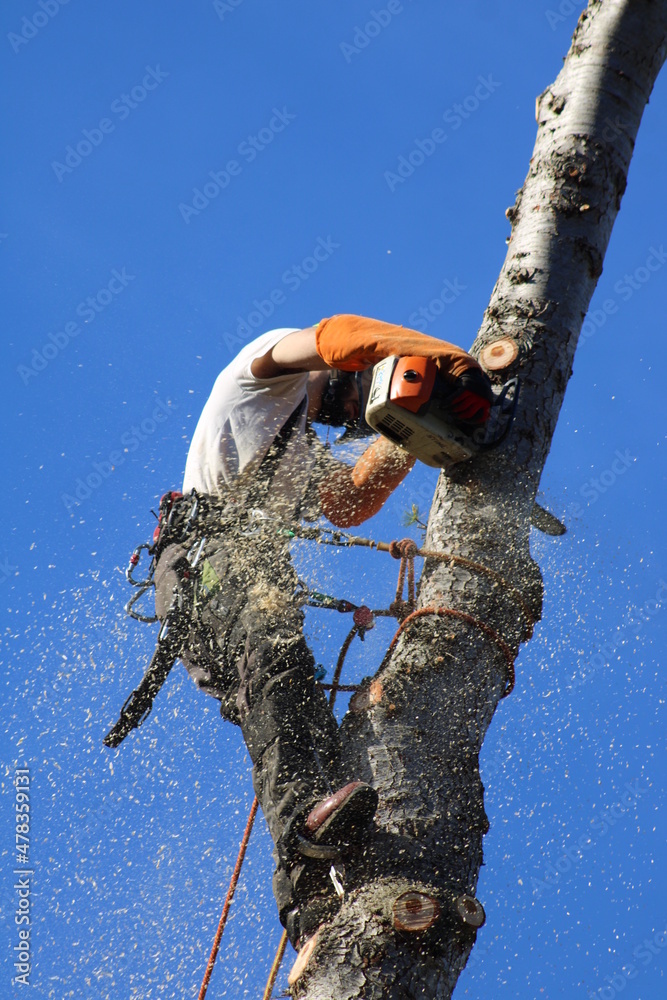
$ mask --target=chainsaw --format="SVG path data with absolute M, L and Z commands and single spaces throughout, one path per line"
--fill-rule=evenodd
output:
M 448 405 L 457 389 L 439 373 L 436 363 L 430 358 L 389 356 L 374 367 L 365 415 L 366 422 L 375 430 L 427 465 L 445 469 L 456 463 L 469 460 L 482 451 L 499 445 L 509 431 L 515 414 L 519 396 L 519 378 L 512 378 L 495 392 L 488 419 L 483 426 L 476 426 L 456 419 Z

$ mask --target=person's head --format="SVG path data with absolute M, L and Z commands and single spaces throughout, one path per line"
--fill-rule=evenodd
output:
M 367 436 L 374 433 L 365 420 L 365 410 L 372 379 L 372 369 L 361 372 L 350 372 L 334 369 L 328 373 L 328 379 L 324 385 L 318 409 L 313 421 L 336 427 L 345 428 L 344 438 Z

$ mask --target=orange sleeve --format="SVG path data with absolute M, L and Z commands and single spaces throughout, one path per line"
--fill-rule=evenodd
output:
M 348 371 L 359 371 L 371 367 L 381 360 L 392 355 L 430 357 L 435 360 L 443 375 L 458 377 L 466 371 L 479 368 L 478 363 L 465 351 L 457 346 L 403 327 L 355 315 L 341 314 L 321 321 L 316 330 L 316 348 L 319 355 L 330 367 Z
M 341 465 L 320 482 L 319 491 L 322 512 L 331 523 L 338 527 L 345 528 L 358 525 L 376 514 L 414 465 L 415 458 L 400 449 L 381 436 L 368 447 L 353 467 Z

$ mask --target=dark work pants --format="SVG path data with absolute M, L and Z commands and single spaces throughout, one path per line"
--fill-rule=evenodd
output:
M 155 571 L 157 616 L 163 621 L 176 598 L 190 611 L 190 629 L 184 634 L 181 659 L 200 688 L 220 701 L 222 716 L 240 726 L 253 764 L 253 785 L 277 849 L 280 868 L 288 871 L 295 861 L 291 844 L 294 828 L 313 806 L 341 784 L 338 773 L 339 739 L 337 724 L 321 690 L 314 683 L 314 659 L 302 633 L 303 613 L 292 598 L 297 581 L 286 546 L 273 535 L 245 537 L 234 532 L 207 540 L 197 567 L 199 581 L 192 592 L 181 582 L 188 547 L 173 543 L 162 552 Z

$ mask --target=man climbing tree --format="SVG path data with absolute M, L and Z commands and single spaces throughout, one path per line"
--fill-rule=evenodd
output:
M 310 939 L 292 971 L 293 995 L 306 1000 L 449 998 L 469 954 L 484 912 L 474 897 L 482 856 L 482 838 L 488 828 L 479 773 L 479 751 L 499 700 L 507 690 L 508 668 L 541 610 L 541 579 L 528 548 L 530 513 L 569 377 L 581 326 L 597 281 L 623 192 L 642 114 L 665 56 L 667 41 L 666 0 L 592 0 L 581 17 L 561 73 L 537 100 L 538 135 L 526 182 L 506 214 L 512 227 L 507 256 L 471 352 L 495 378 L 520 373 L 523 390 L 513 432 L 499 455 L 479 457 L 441 477 L 430 516 L 426 548 L 441 555 L 426 562 L 419 595 L 421 615 L 402 635 L 391 659 L 363 697 L 358 697 L 341 725 L 344 757 L 356 775 L 373 783 L 380 798 L 375 820 L 379 829 L 347 867 L 347 892 L 339 912 Z M 623 123 L 610 138 L 609 122 Z
M 302 634 L 303 615 L 296 576 L 289 560 L 287 529 L 303 516 L 324 514 L 334 526 L 357 525 L 376 513 L 413 466 L 414 459 L 382 436 L 371 444 L 353 468 L 334 460 L 310 428 L 313 421 L 363 435 L 373 433 L 364 420 L 369 368 L 384 358 L 399 354 L 430 359 L 440 371 L 448 412 L 459 427 L 472 431 L 485 426 L 494 397 L 488 379 L 476 361 L 460 348 L 413 331 L 360 317 L 339 315 L 304 330 L 273 330 L 249 344 L 218 378 L 196 428 L 187 459 L 183 492 L 163 496 L 153 552 L 157 615 L 163 624 L 157 654 L 166 670 L 179 655 L 197 684 L 220 702 L 222 716 L 240 726 L 253 764 L 253 784 L 277 850 L 274 889 L 281 919 L 294 946 L 301 944 L 335 908 L 339 878 L 332 865 L 348 856 L 362 840 L 376 810 L 377 792 L 342 766 L 337 724 L 314 677 L 314 660 Z
M 345 378 L 328 385 L 328 367 L 362 371 L 383 355 L 371 345 L 338 341 L 342 354 L 325 349 L 327 322 L 310 331 L 285 331 L 239 356 L 238 389 L 265 395 L 265 418 L 255 426 L 241 406 L 238 425 L 259 443 L 247 455 L 225 428 L 215 392 L 194 438 L 185 485 L 213 498 L 210 508 L 227 531 L 217 550 L 210 532 L 199 530 L 179 555 L 169 548 L 169 529 L 187 531 L 200 512 L 171 496 L 163 502 L 158 585 L 165 640 L 174 635 L 174 656 L 187 644 L 189 667 L 199 684 L 220 699 L 224 715 L 242 725 L 255 767 L 255 784 L 278 849 L 277 896 L 282 917 L 300 953 L 291 976 L 293 996 L 309 1000 L 450 998 L 485 914 L 475 895 L 487 822 L 479 770 L 479 750 L 500 698 L 512 689 L 515 656 L 541 614 L 541 577 L 527 546 L 532 508 L 572 367 L 579 332 L 593 293 L 622 196 L 642 114 L 666 54 L 667 0 L 589 0 L 559 77 L 537 100 L 538 136 L 525 183 L 506 215 L 512 227 L 508 253 L 471 353 L 497 384 L 517 374 L 523 385 L 512 434 L 493 458 L 480 455 L 442 475 L 431 512 L 418 608 L 379 673 L 355 698 L 337 734 L 312 687 L 312 660 L 302 644 L 300 610 L 287 599 L 294 581 L 276 538 L 276 521 L 310 511 L 301 498 L 315 489 L 320 509 L 339 525 L 354 525 L 378 508 L 409 469 L 409 461 L 380 439 L 350 472 L 335 466 L 306 433 L 306 413 L 297 406 L 308 390 L 310 416 L 345 425 L 361 416 L 363 400 Z M 281 796 L 281 750 L 289 745 L 304 764 L 292 773 L 307 777 L 296 794 Z M 233 481 L 242 512 L 264 512 L 241 526 L 237 511 L 215 506 Z M 334 901 L 329 873 L 345 852 L 344 897 Z M 471 416 L 484 420 L 482 381 Z M 181 633 L 192 607 L 198 617 L 197 631 Z M 286 704 L 308 706 L 297 720 L 288 720 Z M 238 566 L 250 562 L 254 578 L 239 576 Z M 264 714 L 256 707 L 273 696 L 275 706 Z M 252 593 L 251 582 L 271 580 L 275 582 Z M 283 383 L 278 402 L 266 387 Z M 293 466 L 279 490 L 280 470 Z

